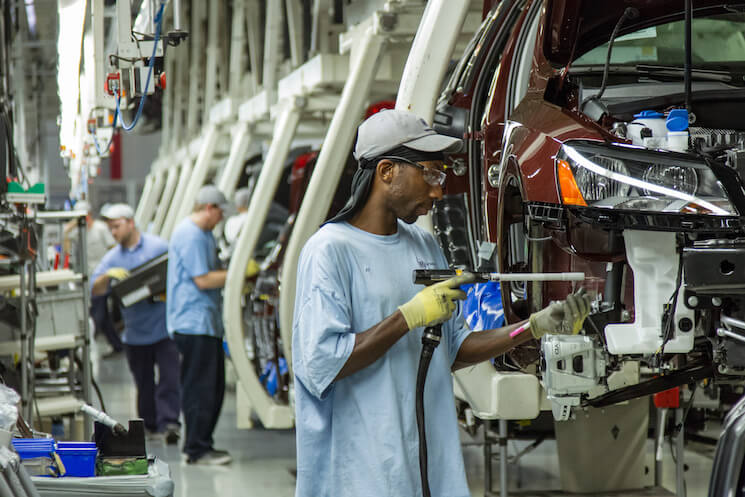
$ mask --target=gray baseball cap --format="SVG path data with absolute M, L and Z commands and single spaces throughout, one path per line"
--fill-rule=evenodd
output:
M 366 119 L 359 127 L 354 154 L 355 159 L 359 160 L 376 158 L 393 149 L 400 146 L 423 152 L 456 152 L 461 148 L 462 140 L 452 137 L 438 134 L 421 118 L 410 112 L 392 109 L 379 112 Z
M 115 203 L 117 204 L 112 204 L 101 210 L 101 217 L 108 219 L 118 219 L 122 218 L 129 219 L 134 219 L 134 212 L 132 208 L 128 205 L 123 203 Z
M 228 207 L 228 202 L 224 194 L 214 185 L 209 184 L 201 187 L 196 196 L 196 205 L 214 204 L 221 208 L 224 212 Z
M 248 187 L 244 187 L 237 190 L 234 195 L 234 201 L 235 205 L 239 208 L 243 207 L 244 208 L 248 207 L 251 191 Z

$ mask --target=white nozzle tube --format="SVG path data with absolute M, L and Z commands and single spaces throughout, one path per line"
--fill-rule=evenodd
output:
M 562 273 L 490 273 L 490 280 L 493 281 L 585 281 L 585 273 L 581 272 L 564 272 Z
M 94 420 L 114 430 L 119 423 L 114 419 L 105 413 L 96 409 L 89 405 L 83 403 L 80 408 L 81 411 L 89 416 Z

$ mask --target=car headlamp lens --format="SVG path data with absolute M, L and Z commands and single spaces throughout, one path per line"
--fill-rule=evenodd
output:
M 611 197 L 627 195 L 631 187 L 625 183 L 613 180 L 607 176 L 596 174 L 585 168 L 579 168 L 575 174 L 577 184 L 586 201 L 596 201 Z M 602 156 L 596 156 L 592 159 L 599 165 L 610 171 L 624 175 L 628 175 L 628 170 L 622 161 L 608 157 Z
M 677 191 L 686 193 L 691 195 L 695 194 L 698 188 L 698 176 L 695 169 L 688 167 L 683 167 L 675 165 L 652 165 L 644 172 L 643 180 L 652 184 L 662 185 Z M 644 195 L 654 195 L 654 192 L 644 189 Z
M 556 158 L 557 175 L 562 201 L 566 204 L 626 210 L 682 214 L 703 214 L 725 216 L 737 214 L 721 184 L 705 162 L 680 154 L 650 150 L 631 146 L 585 141 L 568 141 L 562 147 Z

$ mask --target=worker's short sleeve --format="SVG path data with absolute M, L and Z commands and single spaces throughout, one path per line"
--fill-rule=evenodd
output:
M 191 235 L 184 240 L 177 248 L 184 269 L 190 279 L 207 274 L 210 270 L 209 263 L 212 257 L 210 253 L 211 247 L 206 237 L 200 237 L 195 235 Z
M 448 322 L 448 331 L 447 335 L 448 339 L 447 343 L 451 366 L 455 362 L 458 352 L 463 342 L 472 332 L 468 326 L 464 318 L 459 314 Z
M 331 391 L 332 383 L 350 356 L 354 347 L 355 337 L 351 329 L 350 308 L 345 297 L 341 283 L 338 279 L 338 267 L 328 271 L 324 260 L 306 261 L 298 275 L 299 291 L 293 326 L 293 355 L 296 375 L 310 393 L 321 400 Z

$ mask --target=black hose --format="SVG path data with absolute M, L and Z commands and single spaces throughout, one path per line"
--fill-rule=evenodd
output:
M 617 22 L 610 36 L 606 58 L 601 85 L 597 93 L 586 98 L 580 103 L 580 112 L 590 100 L 599 100 L 602 96 L 606 88 L 609 71 L 611 56 L 614 42 L 623 23 L 628 19 L 636 19 L 639 15 L 638 9 L 631 7 L 627 7 L 622 15 Z
M 431 497 L 428 479 L 428 463 L 425 420 L 424 409 L 424 389 L 426 382 L 426 377 L 432 356 L 436 348 L 440 341 L 441 333 L 441 324 L 436 326 L 425 328 L 422 338 L 423 345 L 419 363 L 416 384 L 416 393 L 415 406 L 417 425 L 419 440 L 419 463 L 423 497 Z

